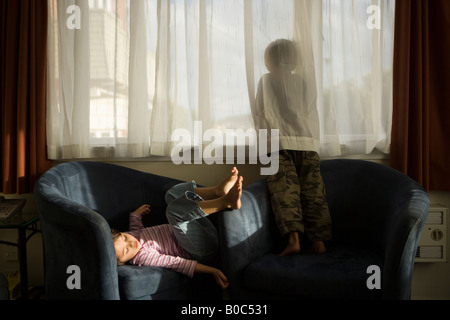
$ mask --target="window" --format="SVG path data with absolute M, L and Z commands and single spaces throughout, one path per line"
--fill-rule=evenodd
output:
M 303 65 L 313 66 L 315 71 L 317 99 L 321 128 L 321 157 L 369 153 L 376 149 L 385 153 L 389 152 L 390 133 L 393 24 L 394 1 L 344 0 L 223 0 L 209 1 L 187 0 L 91 0 L 77 3 L 78 11 L 73 9 L 72 0 L 49 0 L 48 115 L 48 152 L 51 159 L 101 158 L 131 158 L 155 156 L 170 156 L 174 144 L 170 136 L 175 129 L 183 128 L 191 132 L 194 140 L 196 124 L 201 123 L 204 131 L 211 128 L 224 132 L 228 129 L 253 129 L 253 124 L 250 105 L 255 98 L 258 81 L 267 70 L 264 64 L 264 50 L 270 42 L 279 38 L 294 39 L 302 44 Z M 381 29 L 370 29 L 366 22 L 374 14 L 367 9 L 375 3 L 380 10 Z

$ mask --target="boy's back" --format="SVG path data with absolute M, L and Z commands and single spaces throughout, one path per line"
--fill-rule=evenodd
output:
M 255 111 L 255 125 L 257 129 L 280 129 L 280 149 L 312 151 L 318 152 L 319 144 L 319 122 L 315 99 L 309 99 L 306 84 L 301 75 L 290 73 L 292 72 L 273 72 L 264 75 L 261 79 L 258 88 Z

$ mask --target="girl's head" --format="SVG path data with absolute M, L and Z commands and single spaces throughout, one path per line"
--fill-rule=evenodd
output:
M 134 257 L 139 251 L 141 246 L 139 241 L 133 236 L 131 234 L 119 232 L 115 230 L 112 230 L 112 233 L 114 244 L 117 260 L 117 265 L 124 265 Z
M 297 64 L 297 49 L 295 44 L 293 41 L 285 39 L 279 39 L 269 44 L 270 45 L 266 48 L 264 58 L 267 69 L 271 72 L 279 71 L 286 72 L 290 72 L 294 70 Z

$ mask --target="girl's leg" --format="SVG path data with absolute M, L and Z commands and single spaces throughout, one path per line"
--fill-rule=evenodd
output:
M 196 192 L 203 188 L 197 188 L 194 182 L 180 184 L 169 190 L 165 197 L 168 202 L 166 214 L 168 220 L 172 227 L 179 244 L 196 260 L 207 265 L 216 255 L 218 250 L 218 239 L 217 230 L 209 219 L 202 219 L 208 215 L 228 208 L 237 209 L 241 206 L 240 198 L 242 191 L 242 176 L 232 184 L 227 193 L 218 198 L 209 200 L 205 200 Z M 232 172 L 229 179 L 225 178 L 224 181 L 234 180 Z M 229 183 L 222 183 L 220 185 L 229 185 Z
M 165 197 L 167 205 L 174 210 L 167 210 L 170 215 L 170 221 L 177 222 L 193 220 L 226 209 L 239 209 L 241 205 L 240 198 L 242 191 L 243 178 L 238 176 L 238 171 L 235 166 L 226 177 L 216 187 L 198 187 L 194 181 L 182 183 L 174 186 L 168 190 Z M 199 211 L 197 207 L 204 210 Z

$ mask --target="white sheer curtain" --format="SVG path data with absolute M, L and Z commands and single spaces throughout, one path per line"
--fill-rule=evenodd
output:
M 318 91 L 318 104 L 321 129 L 321 145 L 320 156 L 326 157 L 369 154 L 375 150 L 385 154 L 389 154 L 392 111 L 393 40 L 395 0 L 327 0 L 317 1 L 311 0 L 309 5 L 314 52 Z
M 267 70 L 264 64 L 264 50 L 269 43 L 280 38 L 294 39 L 300 47 L 300 64 L 296 72 L 307 75 L 311 97 L 317 97 L 321 126 L 321 157 L 371 152 L 375 148 L 388 153 L 390 124 L 393 21 L 393 1 L 349 0 L 221 0 L 210 1 L 190 0 L 49 0 L 47 127 L 48 155 L 52 159 L 147 157 L 152 155 L 169 156 L 174 145 L 170 135 L 177 129 L 184 128 L 192 135 L 192 146 L 200 141 L 198 135 L 211 128 L 222 134 L 228 129 L 253 129 L 251 105 L 255 100 L 257 82 Z M 367 29 L 367 7 L 376 3 L 382 10 L 382 25 L 380 30 Z

